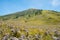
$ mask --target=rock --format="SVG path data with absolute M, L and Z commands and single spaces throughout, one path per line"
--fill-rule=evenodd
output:
M 19 39 L 15 37 L 11 37 L 10 40 L 19 40 Z
M 4 40 L 8 40 L 9 36 L 10 35 L 3 35 L 5 36 L 1 39 Z
M 53 37 L 53 40 L 60 40 L 58 37 Z

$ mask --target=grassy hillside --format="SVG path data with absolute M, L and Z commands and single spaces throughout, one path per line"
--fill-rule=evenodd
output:
M 13 38 L 17 40 L 17 39 L 21 39 L 21 40 L 24 39 L 24 40 L 54 40 L 55 38 L 54 37 L 59 38 L 60 35 L 60 12 L 54 11 L 53 10 L 28 9 L 28 10 L 25 10 L 20 12 L 16 12 L 17 13 L 9 14 L 10 15 L 0 16 L 0 40 L 3 40 L 4 38 L 8 40 L 11 40 Z M 5 37 L 6 37 L 6 38 Z M 60 40 L 60 39 L 59 39 Z
M 1 16 L 0 19 L 3 20 L 7 20 L 14 19 L 12 20 L 16 19 L 17 19 L 17 20 L 22 18 L 22 16 L 24 20 L 25 18 L 27 22 L 29 20 L 36 21 L 40 22 L 41 20 L 41 22 L 46 23 L 58 24 L 60 21 L 60 12 L 53 11 L 49 10 L 45 10 L 33 9 L 27 9 L 29 10 L 25 10 L 21 12 L 17 12 L 9 15 Z M 43 21 L 44 21 L 45 22 L 43 22 Z

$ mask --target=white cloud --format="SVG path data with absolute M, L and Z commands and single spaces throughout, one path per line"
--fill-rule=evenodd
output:
M 52 0 L 52 6 L 59 6 L 60 4 L 60 0 Z

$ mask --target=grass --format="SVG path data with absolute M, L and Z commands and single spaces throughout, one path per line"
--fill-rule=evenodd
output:
M 21 36 L 23 36 L 24 35 L 24 38 L 26 38 L 23 40 L 28 39 L 28 37 L 31 37 L 29 38 L 30 40 L 53 40 L 52 35 L 54 36 L 55 35 L 55 30 L 57 30 L 58 33 L 60 33 L 60 12 L 56 12 L 56 11 L 50 11 L 50 10 L 37 10 L 37 9 L 29 9 L 29 10 L 25 10 L 26 11 L 18 12 L 14 14 L 6 15 L 6 16 L 2 16 L 2 17 L 0 17 L 0 40 L 2 40 L 3 37 L 4 37 L 4 34 L 6 36 L 6 35 L 9 35 L 9 39 L 10 39 L 10 37 L 12 37 L 12 36 L 18 38 L 18 39 L 21 38 Z M 12 28 L 14 31 L 12 32 Z M 36 37 L 36 36 L 38 36 Z M 19 13 L 20 13 L 20 14 Z M 57 35 L 57 34 L 56 34 Z M 60 34 L 59 34 L 60 35 Z M 38 38 L 37 38 L 38 37 Z

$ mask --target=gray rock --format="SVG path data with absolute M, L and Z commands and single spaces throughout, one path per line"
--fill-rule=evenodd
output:
M 9 36 L 10 35 L 3 35 L 5 36 L 1 39 L 4 40 L 8 40 Z
M 19 39 L 15 37 L 11 37 L 10 40 L 19 40 Z
M 58 37 L 53 36 L 53 38 L 52 36 L 53 40 L 60 40 L 60 38 Z

